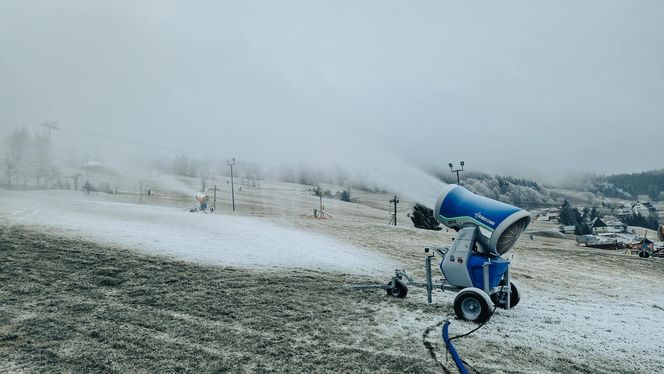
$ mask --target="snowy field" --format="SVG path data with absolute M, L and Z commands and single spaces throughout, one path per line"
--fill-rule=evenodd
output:
M 385 282 L 395 266 L 405 268 L 423 279 L 423 246 L 450 244 L 454 232 L 415 230 L 405 215 L 409 208 L 405 202 L 400 205 L 399 227 L 388 227 L 389 194 L 357 193 L 357 203 L 324 200 L 331 219 L 319 220 L 311 219 L 311 210 L 318 206 L 318 199 L 308 194 L 305 186 L 267 182 L 261 188 L 246 188 L 237 193 L 238 212 L 234 214 L 227 207 L 227 196 L 220 194 L 223 206 L 213 215 L 187 213 L 190 202 L 182 201 L 182 207 L 163 207 L 156 197 L 141 206 L 128 197 L 58 192 L 0 192 L 0 224 L 19 226 L 51 234 L 217 266 L 264 271 L 303 269 L 321 271 L 327 274 L 343 273 L 357 275 L 376 282 Z M 617 252 L 580 248 L 571 240 L 536 237 L 532 241 L 524 236 L 508 255 L 513 261 L 513 278 L 520 283 L 523 295 L 521 303 L 510 311 L 498 310 L 488 324 L 473 335 L 458 341 L 457 348 L 465 359 L 481 373 L 541 373 L 564 372 L 599 373 L 664 373 L 664 296 L 660 288 L 664 267 L 661 259 L 642 259 Z M 426 305 L 424 290 L 411 289 L 407 299 L 395 300 L 382 295 L 381 291 L 348 291 L 340 305 L 371 310 L 369 321 L 362 321 L 363 327 L 349 325 L 345 327 L 355 343 L 343 342 L 343 348 L 366 343 L 374 353 L 429 362 L 431 373 L 440 369 L 430 356 L 423 341 L 434 347 L 436 360 L 451 368 L 451 363 L 445 364 L 445 354 L 439 338 L 440 330 L 431 328 L 446 318 L 453 318 L 453 294 L 437 292 L 434 296 L 435 306 Z M 454 320 L 451 334 L 469 331 L 475 324 Z M 333 339 L 327 346 L 335 355 L 341 343 Z M 383 339 L 397 342 L 394 347 L 375 344 Z M 532 230 L 548 230 L 547 224 L 535 223 Z M 321 282 L 331 276 L 320 274 Z M 287 271 L 279 277 L 288 277 Z
M 13 223 L 42 227 L 58 233 L 106 244 L 137 249 L 187 260 L 224 266 L 271 269 L 290 268 L 322 269 L 362 274 L 383 272 L 394 268 L 394 264 L 381 254 L 342 243 L 333 238 L 275 224 L 263 219 L 223 214 L 190 213 L 178 208 L 141 205 L 112 201 L 111 195 L 101 194 L 92 196 L 69 192 L 59 192 L 49 193 L 47 199 L 39 192 L 3 192 L 0 196 L 0 208 Z

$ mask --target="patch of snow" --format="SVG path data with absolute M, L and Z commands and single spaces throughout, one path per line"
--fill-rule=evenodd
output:
M 87 240 L 134 249 L 139 249 L 155 254 L 166 255 L 192 261 L 225 266 L 270 269 L 298 268 L 336 271 L 359 274 L 382 274 L 396 267 L 385 255 L 347 244 L 333 238 L 275 224 L 264 219 L 234 215 L 191 213 L 175 208 L 140 205 L 109 201 L 113 196 L 83 196 L 79 193 L 65 192 L 14 192 L 0 191 L 0 210 L 13 224 L 32 225 L 53 229 L 62 235 L 79 237 Z

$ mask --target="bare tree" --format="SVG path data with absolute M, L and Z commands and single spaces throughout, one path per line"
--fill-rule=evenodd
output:
M 27 129 L 23 127 L 14 130 L 7 141 L 7 146 L 8 144 L 5 160 L 5 173 L 8 185 L 11 186 L 14 179 L 18 185 L 19 178 L 26 177 L 28 158 L 28 151 L 30 140 L 30 135 Z

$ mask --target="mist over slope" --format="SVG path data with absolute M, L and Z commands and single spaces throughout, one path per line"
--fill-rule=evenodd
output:
M 78 151 L 79 143 L 72 143 L 48 134 L 45 130 L 35 131 L 26 127 L 18 127 L 0 143 L 0 152 L 3 161 L 0 185 L 14 189 L 38 189 L 91 190 L 109 193 L 127 192 L 144 193 L 151 189 L 162 189 L 190 196 L 199 191 L 206 191 L 215 184 L 230 183 L 230 161 L 219 157 L 198 157 L 185 153 L 172 153 L 143 155 L 128 153 L 125 161 L 99 154 L 91 154 Z M 299 158 L 273 159 L 269 162 L 234 158 L 235 176 L 242 184 L 256 185 L 257 181 L 268 180 L 298 183 L 313 187 L 325 184 L 331 195 L 356 189 L 373 192 L 394 193 L 408 200 L 430 206 L 447 183 L 457 183 L 456 175 L 446 168 L 427 167 L 407 160 L 390 151 L 373 146 L 369 140 L 355 139 L 356 148 L 339 145 L 341 153 L 303 154 Z M 636 173 L 611 175 L 578 174 L 564 181 L 543 183 L 535 177 L 516 177 L 476 171 L 471 168 L 460 172 L 461 184 L 477 194 L 527 208 L 536 208 L 562 204 L 566 200 L 579 204 L 600 205 L 608 198 L 635 200 L 644 195 L 653 200 L 661 200 L 664 189 L 664 169 Z M 359 151 L 366 151 L 367 155 L 357 156 Z

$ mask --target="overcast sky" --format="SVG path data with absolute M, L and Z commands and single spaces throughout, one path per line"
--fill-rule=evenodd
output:
M 22 125 L 38 130 L 37 124 L 47 119 L 57 120 L 63 129 L 54 135 L 54 142 L 84 140 L 78 149 L 103 153 L 119 149 L 135 152 L 140 146 L 121 146 L 124 138 L 211 157 L 233 157 L 274 164 L 308 162 L 356 164 L 379 162 L 385 154 L 422 167 L 464 159 L 468 168 L 493 173 L 511 172 L 538 176 L 559 175 L 567 171 L 626 172 L 664 167 L 664 1 L 338 1 L 48 1 L 0 0 L 0 134 Z M 144 146 L 146 152 L 172 155 L 173 151 Z

